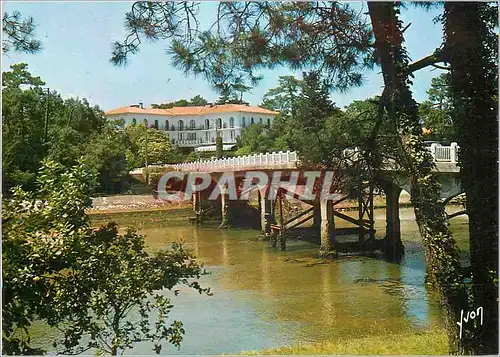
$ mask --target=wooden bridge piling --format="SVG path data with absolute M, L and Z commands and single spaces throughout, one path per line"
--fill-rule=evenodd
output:
M 221 185 L 220 187 L 221 209 L 221 223 L 219 227 L 221 229 L 228 228 L 230 227 L 229 216 L 229 204 L 228 189 L 226 185 Z
M 369 185 L 360 191 L 358 198 L 358 220 L 357 224 L 359 228 L 358 239 L 360 246 L 363 248 L 366 231 L 365 226 L 368 230 L 369 238 L 374 240 L 374 207 L 373 203 L 374 191 L 374 186 L 371 182 Z
M 393 257 L 404 254 L 404 247 L 401 240 L 401 235 L 399 211 L 399 199 L 402 188 L 391 182 L 386 182 L 383 186 L 386 197 L 386 228 L 385 245 L 384 249 L 386 254 Z
M 268 236 L 271 232 L 271 226 L 274 222 L 274 215 L 275 217 L 274 208 L 275 204 L 274 200 L 269 200 L 266 196 L 267 189 L 265 188 L 258 191 L 258 195 L 260 211 L 261 215 L 261 230 L 264 235 Z
M 335 252 L 335 245 L 336 240 L 335 233 L 335 226 L 333 210 L 333 202 L 330 200 L 320 200 L 321 223 L 320 234 L 320 255 L 325 256 L 330 255 Z

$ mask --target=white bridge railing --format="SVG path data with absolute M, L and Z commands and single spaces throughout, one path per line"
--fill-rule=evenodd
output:
M 299 162 L 299 157 L 296 151 L 279 152 L 265 153 L 218 159 L 204 160 L 188 163 L 184 163 L 161 165 L 167 167 L 171 167 L 177 170 L 184 171 L 217 171 L 217 169 L 228 168 L 269 168 L 295 164 Z M 437 143 L 432 144 L 427 148 L 430 152 L 435 162 L 442 162 L 457 163 L 459 146 L 454 142 L 449 146 L 443 146 Z M 346 149 L 351 151 L 354 149 Z
M 169 166 L 178 170 L 191 171 L 210 171 L 223 168 L 254 167 L 259 167 L 263 168 L 294 164 L 295 164 L 299 161 L 297 152 L 293 151 L 287 151 L 285 152 L 281 151 L 279 152 L 275 152 L 262 154 L 257 154 L 235 157 L 207 160 L 202 160 L 194 162 L 166 165 L 164 166 Z

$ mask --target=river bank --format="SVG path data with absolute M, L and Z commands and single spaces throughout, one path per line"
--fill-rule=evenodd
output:
M 109 214 L 127 212 L 165 211 L 176 210 L 183 210 L 190 206 L 190 202 L 168 202 L 154 197 L 150 194 L 145 194 L 141 195 L 118 195 L 92 198 L 92 207 L 86 212 L 91 215 Z M 343 210 L 357 209 L 357 201 L 349 199 L 336 205 L 336 209 Z M 374 198 L 374 208 L 385 208 L 385 196 L 377 194 Z M 410 196 L 402 192 L 400 199 L 400 207 L 407 207 L 411 205 Z M 257 195 L 250 195 L 249 200 L 252 205 L 258 205 L 257 199 Z M 300 204 L 300 201 L 294 200 L 296 204 Z
M 436 329 L 418 333 L 414 332 L 395 334 L 337 341 L 328 341 L 311 344 L 300 344 L 289 347 L 284 347 L 255 351 L 246 351 L 239 353 L 242 355 L 448 355 L 448 340 L 445 331 Z

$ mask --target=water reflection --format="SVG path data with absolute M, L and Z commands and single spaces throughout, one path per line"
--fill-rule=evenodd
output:
M 380 258 L 358 257 L 343 257 L 337 260 L 323 261 L 317 257 L 318 246 L 300 241 L 288 241 L 286 252 L 270 248 L 268 243 L 257 240 L 258 231 L 241 229 L 218 230 L 216 226 L 197 226 L 182 224 L 143 229 L 147 243 L 151 248 L 164 249 L 174 241 L 185 243 L 212 274 L 201 279 L 202 285 L 211 287 L 215 296 L 207 297 L 182 287 L 180 296 L 172 298 L 174 307 L 171 318 L 182 319 L 186 330 L 186 335 L 180 352 L 170 346 L 161 353 L 172 354 L 205 354 L 236 353 L 244 350 L 270 348 L 294 343 L 338 339 L 349 339 L 377 334 L 397 333 L 404 329 L 419 329 L 442 324 L 439 304 L 424 286 L 425 264 L 417 228 L 410 209 L 401 211 L 401 220 L 406 253 L 400 264 L 389 263 Z M 130 354 L 151 354 L 150 345 L 140 343 Z M 382 233 L 385 222 L 378 220 L 376 229 Z
M 316 341 L 327 339 L 359 337 L 376 334 L 385 334 L 410 328 L 417 329 L 441 323 L 440 311 L 435 307 L 439 306 L 428 293 L 424 284 L 425 265 L 421 247 L 418 241 L 418 230 L 410 210 L 401 214 L 403 233 L 406 239 L 407 253 L 400 264 L 389 263 L 381 259 L 362 257 L 344 257 L 334 261 L 323 261 L 317 258 L 317 245 L 299 241 L 288 241 L 287 251 L 281 252 L 256 239 L 257 232 L 250 230 L 235 230 L 223 231 L 208 227 L 199 228 L 187 226 L 171 227 L 167 231 L 144 230 L 150 244 L 160 244 L 158 234 L 167 237 L 180 236 L 174 231 L 181 230 L 187 244 L 191 244 L 189 236 L 193 237 L 200 260 L 211 266 L 222 266 L 211 276 L 218 290 L 234 294 L 233 304 L 241 304 L 251 309 L 266 326 L 277 326 L 278 341 L 286 336 L 295 342 Z M 257 341 L 252 331 L 245 330 L 241 332 L 246 339 Z M 379 221 L 376 228 L 382 233 L 385 223 Z M 236 326 L 241 322 L 233 319 L 234 323 L 230 329 L 240 329 Z M 207 299 L 218 299 L 217 294 Z M 228 311 L 218 312 L 227 315 Z

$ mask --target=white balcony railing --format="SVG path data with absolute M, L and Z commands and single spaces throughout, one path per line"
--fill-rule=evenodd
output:
M 452 142 L 449 146 L 443 146 L 437 143 L 433 143 L 429 149 L 430 150 L 435 162 L 444 162 L 457 163 L 459 148 L 458 144 L 456 142 Z

